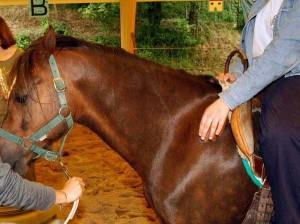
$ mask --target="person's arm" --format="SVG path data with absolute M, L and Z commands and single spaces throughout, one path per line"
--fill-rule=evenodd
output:
M 250 99 L 272 82 L 283 76 L 285 74 L 300 63 L 300 1 L 295 1 L 293 8 L 289 9 L 288 14 L 288 18 L 286 24 L 281 24 L 282 29 L 279 34 L 271 42 L 267 47 L 264 52 L 243 75 L 238 78 L 229 88 L 220 94 L 220 96 L 231 109 L 235 109 L 234 108 Z
M 26 180 L 12 170 L 9 164 L 4 163 L 0 162 L 0 205 L 5 206 L 10 206 L 25 209 L 27 210 L 32 209 L 43 210 L 48 209 L 55 203 L 56 197 L 54 189 L 37 183 Z
M 264 52 L 243 75 L 238 78 L 228 89 L 219 94 L 220 98 L 217 100 L 206 109 L 203 115 L 200 123 L 199 134 L 203 140 L 212 139 L 217 135 L 219 135 L 226 121 L 229 110 L 234 108 L 250 99 L 272 82 L 281 77 L 295 67 L 300 64 L 300 1 L 294 1 L 294 6 L 287 11 L 284 12 L 286 17 L 285 21 L 281 21 L 281 28 L 280 32 L 271 42 L 267 47 Z
M 35 210 L 45 210 L 50 208 L 55 204 L 68 203 L 73 201 L 80 197 L 84 188 L 84 184 L 81 179 L 76 177 L 72 178 L 67 182 L 62 190 L 54 190 L 53 188 L 34 182 L 29 181 L 23 178 L 12 170 L 9 164 L 4 163 L 0 162 L 0 206 L 9 206 L 19 208 L 26 210 L 34 209 Z

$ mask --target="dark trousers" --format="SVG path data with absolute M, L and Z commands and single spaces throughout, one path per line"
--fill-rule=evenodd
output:
M 261 130 L 261 136 L 259 140 L 261 149 L 272 193 L 275 209 L 275 224 L 300 224 L 300 75 L 287 78 L 282 78 L 276 81 L 265 89 L 262 95 L 262 109 L 260 122 Z

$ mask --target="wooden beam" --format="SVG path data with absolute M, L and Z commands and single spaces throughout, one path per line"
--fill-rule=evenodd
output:
M 89 3 L 118 3 L 121 1 L 119 0 L 48 0 L 48 3 L 51 4 L 70 4 Z M 0 6 L 11 5 L 28 5 L 29 1 L 30 0 L 0 0 Z M 189 1 L 187 2 L 195 1 L 193 2 L 200 1 L 208 1 L 206 0 L 135 0 L 138 2 L 186 2 Z
M 140 3 L 145 2 L 194 2 L 209 1 L 207 0 L 137 0 L 137 2 L 142 2 Z
M 120 0 L 120 14 L 121 42 L 121 47 L 131 53 L 135 53 L 135 29 L 136 9 L 136 0 Z
M 71 4 L 88 3 L 116 3 L 120 1 L 118 0 L 48 0 L 48 3 L 51 4 Z M 0 2 L 0 6 L 3 5 L 28 5 L 29 1 L 30 0 L 1 0 Z

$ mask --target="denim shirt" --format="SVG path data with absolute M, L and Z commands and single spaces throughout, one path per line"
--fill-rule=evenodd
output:
M 300 75 L 300 0 L 284 0 L 278 14 L 274 19 L 273 23 L 273 39 L 267 47 L 262 55 L 254 59 L 252 55 L 252 47 L 255 21 L 257 13 L 264 7 L 268 0 L 256 0 L 253 4 L 249 13 L 247 16 L 247 21 L 242 33 L 241 47 L 245 52 L 248 58 L 250 66 L 247 71 L 243 73 L 243 67 L 239 59 L 230 68 L 230 72 L 237 75 L 237 80 L 226 90 L 219 94 L 220 98 L 224 100 L 227 105 L 232 109 L 245 102 L 253 97 L 271 83 L 281 77 L 287 77 L 295 75 Z M 243 0 L 244 9 L 250 9 L 251 0 Z

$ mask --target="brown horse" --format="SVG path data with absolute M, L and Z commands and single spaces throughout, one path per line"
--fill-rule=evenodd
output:
M 67 87 L 67 97 L 75 122 L 81 123 L 92 130 L 123 157 L 139 174 L 143 180 L 147 200 L 161 219 L 161 223 L 172 224 L 226 224 L 240 223 L 246 213 L 255 189 L 243 169 L 241 161 L 235 149 L 235 143 L 230 128 L 226 127 L 222 135 L 214 142 L 203 142 L 198 135 L 198 125 L 205 107 L 218 97 L 219 86 L 211 83 L 202 77 L 192 77 L 183 71 L 171 69 L 140 58 L 119 49 L 106 47 L 89 43 L 70 37 L 56 37 L 54 32 L 50 30 L 44 37 L 34 42 L 16 64 L 13 72 L 18 76 L 9 101 L 8 115 L 2 128 L 21 136 L 29 136 L 58 113 L 58 101 L 53 85 L 48 59 L 50 53 L 55 56 L 59 69 Z M 5 140 L 1 140 L 1 156 L 12 164 L 26 164 L 27 158 L 24 154 L 24 150 Z M 63 124 L 50 133 L 43 142 L 44 146 L 61 137 L 67 127 Z

